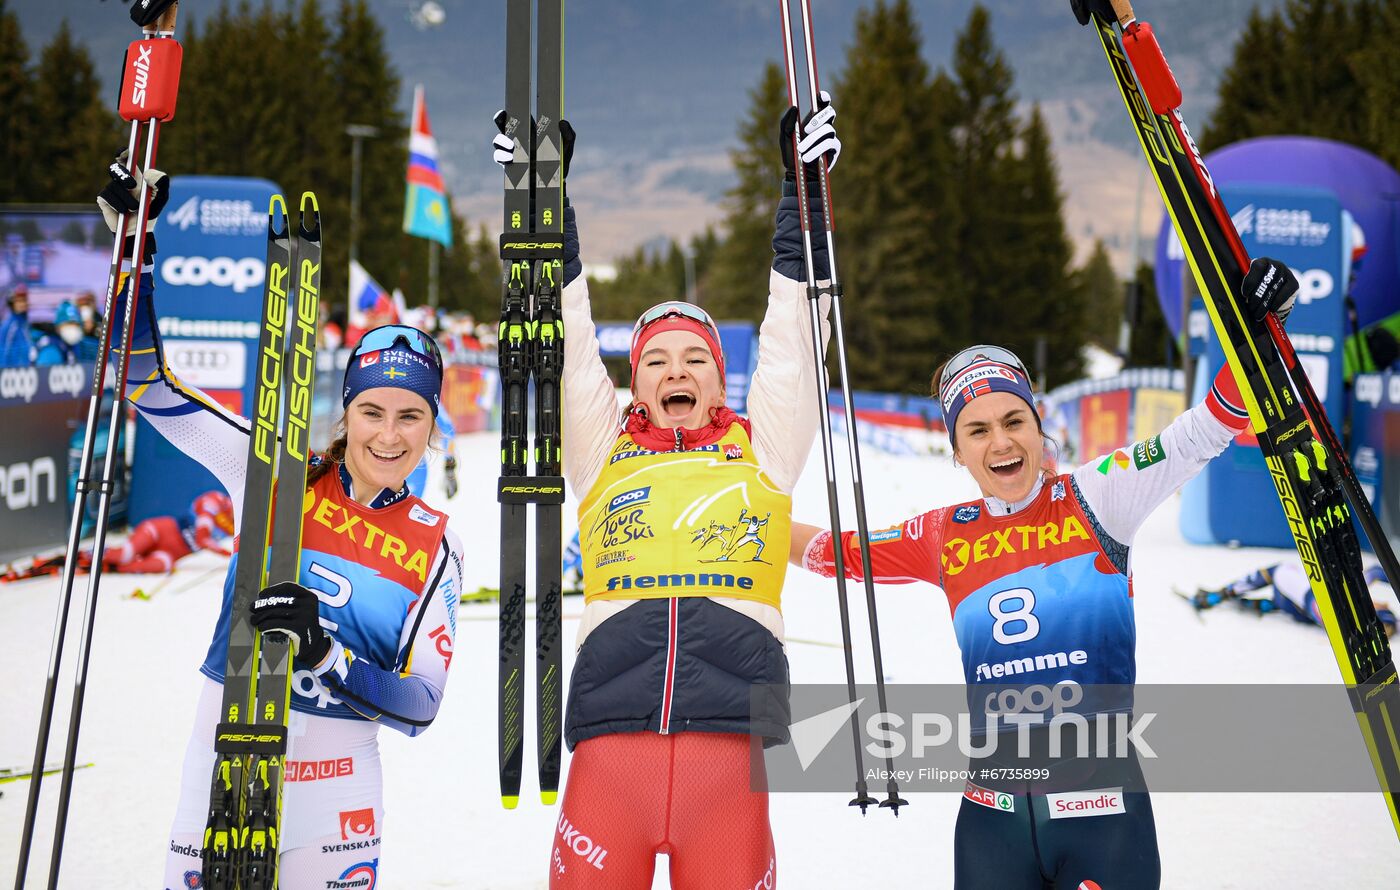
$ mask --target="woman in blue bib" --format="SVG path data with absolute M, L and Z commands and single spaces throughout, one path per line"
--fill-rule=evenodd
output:
M 966 467 L 981 488 L 981 499 L 926 511 L 883 533 L 871 533 L 872 580 L 883 583 L 926 582 L 940 587 L 947 598 L 962 658 L 974 734 L 1016 733 L 1002 704 L 1029 687 L 1055 691 L 1090 689 L 1074 708 L 1090 725 L 1130 714 L 1135 673 L 1135 631 L 1128 555 L 1138 529 L 1151 512 L 1223 450 L 1250 422 L 1230 369 L 1222 368 L 1205 400 L 1173 421 L 1162 433 L 1058 475 L 1043 466 L 1044 438 L 1026 366 L 1008 348 L 976 345 L 958 353 L 936 373 L 934 394 L 940 401 L 956 463 Z M 1155 890 L 1161 882 L 1153 815 L 1136 757 L 1101 759 L 1058 757 L 1049 733 L 1031 731 L 1030 760 L 983 755 L 965 789 L 955 835 L 955 888 L 965 890 Z M 1243 286 L 1243 297 L 1258 319 L 1270 310 L 1285 318 L 1297 293 L 1297 281 L 1282 263 L 1256 258 Z M 793 522 L 790 561 L 830 578 L 835 572 L 833 536 L 818 528 Z M 1047 768 L 1051 785 L 1027 779 L 990 781 L 979 767 L 1027 767 Z M 847 576 L 859 579 L 862 565 L 854 532 L 841 536 Z

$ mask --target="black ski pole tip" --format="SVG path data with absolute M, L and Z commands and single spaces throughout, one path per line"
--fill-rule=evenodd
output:
M 889 797 L 878 805 L 882 808 L 889 808 L 897 819 L 899 813 L 900 806 L 907 806 L 908 802 L 898 796 L 897 790 L 893 789 L 889 791 Z

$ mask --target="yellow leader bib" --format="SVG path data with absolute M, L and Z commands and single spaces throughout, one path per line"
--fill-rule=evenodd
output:
M 761 469 L 746 431 L 736 422 L 717 443 L 681 452 L 656 452 L 641 447 L 626 433 L 618 439 L 601 474 L 579 508 L 580 541 L 583 559 L 586 601 L 711 596 L 752 600 L 779 607 L 790 541 L 791 499 Z

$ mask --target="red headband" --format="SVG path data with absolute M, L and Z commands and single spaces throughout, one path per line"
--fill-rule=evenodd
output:
M 704 342 L 717 365 L 722 387 L 725 381 L 725 364 L 722 348 L 709 328 L 698 321 L 682 316 L 668 315 L 649 324 L 640 331 L 633 346 L 630 358 L 633 378 L 635 382 L 638 362 L 649 339 L 660 333 L 679 330 L 691 332 L 698 335 Z

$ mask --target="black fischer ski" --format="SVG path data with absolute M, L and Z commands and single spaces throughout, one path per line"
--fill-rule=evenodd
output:
M 314 194 L 302 195 L 299 230 L 293 245 L 283 197 L 273 195 L 269 212 L 267 264 L 257 378 L 230 624 L 221 721 L 216 731 L 210 811 L 203 844 L 203 885 L 211 890 L 270 890 L 276 886 L 282 776 L 291 680 L 291 655 L 286 636 L 257 634 L 248 617 L 249 606 L 263 586 L 285 580 L 296 581 L 300 573 L 302 493 L 306 476 L 310 412 L 314 381 L 321 252 L 319 213 Z
M 498 498 L 502 505 L 499 640 L 499 777 L 503 806 L 517 806 L 523 767 L 524 707 L 524 647 L 526 612 L 526 505 L 536 504 L 537 693 L 540 782 L 543 802 L 553 804 L 558 787 L 562 707 L 560 682 L 562 511 L 560 384 L 563 361 L 563 331 L 560 313 L 563 248 L 563 177 L 561 141 L 563 0 L 539 0 L 535 117 L 531 116 L 530 69 L 533 22 L 532 0 L 507 0 L 507 59 L 504 133 L 514 141 L 514 159 L 505 166 L 504 223 L 501 244 L 503 291 L 498 353 L 502 390 L 502 451 Z M 529 475 L 528 439 L 530 428 L 528 393 L 532 378 L 535 389 L 534 436 L 534 475 Z
M 534 342 L 531 370 L 535 391 L 535 473 L 557 487 L 559 499 L 540 500 L 536 507 L 536 663 L 538 771 L 542 801 L 547 805 L 554 804 L 559 784 L 562 724 L 561 642 L 562 632 L 562 519 L 561 408 L 560 391 L 564 354 L 562 314 L 563 260 L 563 150 L 560 122 L 563 111 L 563 0 L 539 0 L 538 12 L 536 96 L 536 136 L 533 162 L 535 230 L 543 239 L 535 266 Z
M 1180 112 L 1181 94 L 1149 25 L 1137 22 L 1128 0 L 1113 0 L 1111 12 L 1102 0 L 1071 0 L 1078 20 L 1096 29 L 1138 138 L 1212 319 L 1214 328 L 1246 401 L 1251 420 L 1305 568 L 1398 835 L 1400 829 L 1400 687 L 1384 627 L 1377 616 L 1363 574 L 1359 540 L 1350 518 L 1359 518 L 1390 577 L 1397 577 L 1395 557 L 1352 471 L 1343 449 L 1276 318 L 1253 322 L 1237 297 L 1250 261 Z M 1116 17 L 1122 29 L 1122 39 L 1112 24 Z

